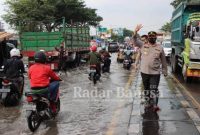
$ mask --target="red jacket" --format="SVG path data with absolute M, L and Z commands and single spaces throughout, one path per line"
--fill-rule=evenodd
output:
M 54 80 L 57 81 L 62 80 L 54 73 L 55 72 L 51 70 L 50 66 L 43 64 L 37 63 L 33 65 L 32 65 L 29 70 L 28 74 L 30 81 L 31 88 L 36 87 L 46 87 L 50 84 L 50 80 Z

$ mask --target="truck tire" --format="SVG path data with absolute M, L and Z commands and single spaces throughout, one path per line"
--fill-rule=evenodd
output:
M 188 77 L 187 74 L 187 70 L 188 66 L 187 68 L 186 64 L 184 64 L 182 69 L 182 73 L 184 81 L 187 83 L 191 83 L 192 79 L 192 77 Z
M 179 73 L 180 71 L 180 67 L 178 65 L 178 60 L 174 53 L 172 53 L 171 60 L 171 69 L 172 73 Z

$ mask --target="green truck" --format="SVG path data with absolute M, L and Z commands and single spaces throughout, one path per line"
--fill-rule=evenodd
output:
M 53 69 L 58 69 L 60 59 L 58 50 L 60 46 L 64 46 L 65 53 L 64 58 L 65 58 L 64 63 L 71 62 L 78 64 L 80 63 L 80 60 L 83 55 L 89 52 L 90 40 L 90 31 L 89 26 L 83 25 L 67 25 L 64 23 L 60 30 L 52 32 L 23 32 L 20 34 L 20 38 L 21 48 L 23 56 L 27 56 L 28 58 L 28 62 L 29 66 L 33 64 L 34 62 L 34 53 L 37 51 L 43 51 L 46 53 L 47 57 L 47 62 L 51 67 Z M 57 50 L 54 48 L 58 48 Z
M 183 2 L 177 7 L 173 13 L 172 18 L 172 30 L 171 41 L 172 47 L 171 60 L 171 64 L 172 72 L 177 73 L 179 73 L 178 72 L 182 74 L 185 81 L 188 82 L 195 78 L 199 78 L 200 76 L 200 0 L 189 0 L 184 2 Z

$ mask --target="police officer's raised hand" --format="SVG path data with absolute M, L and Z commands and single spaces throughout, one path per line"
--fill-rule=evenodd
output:
M 138 24 L 135 29 L 134 32 L 138 33 L 136 32 L 140 31 L 140 29 L 144 26 L 142 24 Z

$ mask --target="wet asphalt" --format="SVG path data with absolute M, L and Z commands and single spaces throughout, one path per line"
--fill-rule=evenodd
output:
M 191 119 L 186 112 L 188 108 L 183 107 L 180 102 L 181 98 L 177 97 L 177 92 L 179 89 L 171 77 L 166 78 L 162 77 L 159 89 L 162 91 L 162 95 L 159 104 L 162 110 L 156 114 L 157 113 L 149 113 L 145 114 L 142 102 L 141 94 L 142 88 L 141 79 L 140 75 L 136 73 L 132 70 L 130 71 L 123 69 L 122 64 L 116 63 L 116 54 L 112 54 L 111 73 L 102 74 L 101 80 L 95 85 L 88 80 L 88 67 L 84 65 L 77 68 L 68 70 L 67 72 L 60 75 L 63 80 L 60 85 L 61 110 L 55 120 L 47 121 L 41 124 L 38 130 L 34 133 L 30 132 L 27 125 L 26 116 L 26 110 L 28 106 L 24 96 L 23 97 L 19 106 L 6 108 L 0 105 L 0 135 L 11 135 L 15 134 L 20 135 L 95 135 L 125 135 L 130 134 L 157 135 L 199 135 L 199 133 Z M 25 85 L 25 91 L 30 91 L 29 83 L 26 76 Z M 134 131 L 131 134 L 130 129 L 131 125 L 139 125 L 139 129 L 132 127 Z M 134 132 L 138 129 L 138 133 Z
M 131 115 L 131 119 L 129 129 L 129 135 L 139 135 L 137 134 L 146 135 L 198 135 L 200 134 L 197 128 L 199 128 L 199 124 L 200 120 L 198 115 L 198 111 L 192 105 L 182 93 L 182 89 L 179 86 L 174 80 L 172 74 L 165 78 L 162 75 L 159 87 L 160 95 L 159 104 L 158 104 L 161 109 L 161 110 L 156 113 L 149 109 L 145 111 L 143 102 L 144 102 L 143 94 L 141 97 L 137 97 L 133 98 L 133 110 Z M 142 89 L 141 78 L 139 74 L 138 74 L 133 84 L 135 85 L 133 91 L 142 91 L 143 87 Z M 185 102 L 189 104 L 186 105 Z

